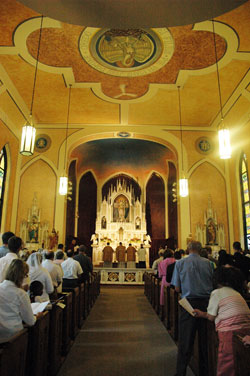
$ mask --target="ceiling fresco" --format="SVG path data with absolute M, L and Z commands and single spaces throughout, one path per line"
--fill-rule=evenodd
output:
M 87 23 L 80 26 L 62 22 L 48 17 L 44 17 L 42 31 L 33 116 L 35 125 L 43 134 L 48 127 L 63 132 L 66 126 L 68 89 L 72 85 L 72 100 L 69 124 L 70 128 L 80 130 L 84 129 L 88 135 L 95 135 L 99 127 L 113 127 L 111 131 L 118 131 L 117 127 L 122 126 L 124 130 L 146 132 L 145 126 L 154 128 L 154 134 L 157 138 L 162 130 L 175 131 L 179 129 L 179 120 L 177 87 L 180 87 L 183 127 L 187 130 L 215 131 L 220 123 L 218 90 L 214 38 L 211 19 L 201 18 L 201 22 L 178 26 L 163 27 L 159 25 L 145 26 L 140 24 L 124 28 L 113 28 L 112 24 L 100 28 L 96 25 Z M 19 138 L 22 125 L 28 117 L 31 101 L 41 20 L 41 14 L 14 0 L 0 0 L 0 114 L 5 123 L 15 131 Z M 236 111 L 238 124 L 244 124 L 249 117 L 250 47 L 250 0 L 234 9 L 221 0 L 226 7 L 221 9 L 214 21 L 216 44 L 223 110 L 229 123 L 233 128 Z M 236 110 L 240 106 L 240 114 Z M 72 14 L 77 10 L 73 7 Z
M 108 177 L 115 173 L 122 172 L 129 173 L 135 177 L 140 177 L 148 175 L 152 171 L 156 171 L 164 176 L 167 176 L 167 161 L 170 160 L 175 161 L 175 157 L 173 152 L 165 146 L 160 144 L 148 141 L 124 138 L 118 139 L 110 139 L 91 141 L 78 146 L 71 154 L 71 159 L 77 159 L 77 172 L 79 176 L 84 172 L 91 170 L 97 177 L 102 178 Z

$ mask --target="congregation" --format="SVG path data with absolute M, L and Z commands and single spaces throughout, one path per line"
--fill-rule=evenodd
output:
M 213 257 L 211 247 L 203 248 L 199 242 L 191 241 L 188 245 L 186 252 L 182 250 L 159 249 L 159 258 L 154 261 L 152 267 L 155 277 L 161 280 L 160 301 L 161 310 L 164 311 L 164 291 L 166 287 L 174 290 L 190 303 L 193 311 L 189 312 L 180 306 L 178 337 L 178 348 L 176 376 L 184 376 L 193 353 L 193 348 L 197 331 L 199 340 L 199 375 L 209 375 L 207 336 L 207 328 L 206 319 L 215 322 L 215 327 L 218 334 L 219 342 L 217 365 L 217 375 L 235 376 L 233 349 L 233 333 L 237 330 L 243 330 L 250 329 L 250 311 L 245 299 L 249 299 L 249 289 L 250 263 L 249 252 L 243 252 L 239 242 L 233 242 L 234 255 L 230 255 L 224 250 L 220 250 L 217 258 Z M 245 345 L 250 345 L 249 336 L 243 336 L 242 340 Z
M 23 243 L 21 238 L 16 236 L 11 232 L 5 232 L 2 237 L 3 245 L 0 249 L 0 343 L 5 341 L 23 328 L 23 322 L 29 326 L 35 324 L 37 318 L 43 314 L 41 312 L 34 316 L 31 307 L 31 302 L 46 302 L 55 301 L 58 297 L 58 293 L 62 292 L 62 288 L 75 287 L 84 282 L 89 281 L 90 276 L 93 272 L 93 268 L 91 260 L 86 254 L 86 247 L 82 244 L 75 254 L 70 248 L 65 254 L 62 243 L 58 245 L 59 249 L 55 252 L 51 250 L 42 250 L 35 251 L 30 254 L 27 249 L 23 249 Z M 50 309 L 50 303 L 46 308 Z

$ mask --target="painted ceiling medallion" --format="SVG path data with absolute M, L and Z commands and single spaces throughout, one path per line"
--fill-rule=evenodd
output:
M 43 152 L 47 151 L 50 147 L 51 143 L 51 140 L 49 136 L 45 134 L 39 134 L 41 135 L 37 135 L 35 142 L 35 151 L 38 152 Z
M 212 139 L 210 139 L 206 137 L 200 137 L 200 138 L 196 140 L 195 145 L 196 145 L 196 149 L 202 154 L 210 154 L 212 152 L 213 148 L 213 144 L 211 140 Z
M 152 73 L 163 67 L 172 57 L 174 50 L 174 40 L 167 28 L 157 29 L 157 33 L 151 29 L 129 29 L 125 30 L 115 29 L 100 29 L 86 28 L 83 32 L 80 38 L 79 47 L 82 56 L 87 63 L 97 70 L 107 74 L 123 77 L 136 77 Z

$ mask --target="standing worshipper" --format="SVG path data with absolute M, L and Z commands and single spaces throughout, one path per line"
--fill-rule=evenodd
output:
M 109 241 L 105 247 L 104 247 L 103 251 L 103 255 L 104 267 L 110 268 L 112 267 L 113 255 L 114 251 L 112 247 L 111 248 Z
M 6 272 L 8 268 L 12 261 L 13 260 L 18 258 L 18 253 L 22 246 L 22 239 L 18 237 L 14 236 L 12 236 L 8 241 L 8 252 L 5 256 L 0 259 L 0 282 L 2 282 L 4 281 Z
M 152 269 L 154 274 L 157 276 L 158 274 L 158 267 L 159 263 L 163 260 L 164 249 L 162 248 L 160 248 L 158 254 L 159 256 L 160 257 L 155 260 L 154 261 L 152 265 Z
M 164 287 L 170 286 L 170 282 L 169 284 L 166 280 L 167 269 L 170 265 L 175 263 L 175 259 L 173 257 L 173 251 L 169 249 L 167 249 L 164 253 L 163 257 L 164 257 L 163 261 L 160 262 L 158 266 L 158 274 L 162 279 L 161 283 L 160 300 L 160 305 L 164 306 Z
M 81 278 L 83 273 L 83 271 L 79 262 L 73 259 L 74 254 L 74 250 L 68 250 L 67 252 L 67 256 L 68 258 L 64 261 L 62 262 L 61 266 L 63 270 L 64 275 L 63 278 L 63 288 L 66 287 L 73 288 L 78 286 L 79 282 L 81 282 Z
M 5 232 L 2 236 L 2 240 L 3 244 L 0 248 L 0 258 L 4 257 L 8 252 L 9 250 L 8 245 L 8 241 L 11 237 L 15 236 L 15 234 L 11 232 Z
M 202 247 L 200 242 L 196 241 L 191 241 L 188 245 L 189 257 L 180 260 L 176 263 L 171 283 L 174 286 L 176 291 L 181 293 L 182 298 L 186 298 L 194 309 L 198 309 L 202 311 L 206 311 L 211 291 L 212 291 L 212 269 L 209 260 L 199 256 Z M 187 367 L 191 357 L 196 333 L 198 330 L 199 340 L 199 375 L 208 376 L 208 361 L 207 338 L 207 324 L 205 319 L 200 318 L 198 319 L 189 314 L 186 310 L 181 307 L 180 306 L 179 327 L 178 350 L 176 376 L 185 376 Z
M 146 268 L 146 251 L 144 247 L 143 248 L 143 244 L 142 243 L 138 251 L 138 256 L 139 268 Z
M 132 245 L 130 242 L 129 246 L 126 251 L 127 253 L 127 268 L 135 268 L 136 254 L 136 250 Z
M 58 287 L 61 286 L 62 283 L 63 273 L 61 266 L 58 265 L 53 262 L 54 258 L 54 252 L 52 251 L 46 251 L 44 255 L 45 259 L 42 263 L 42 266 L 46 269 L 47 269 L 51 277 L 53 284 L 55 290 L 57 291 Z
M 74 260 L 78 261 L 80 263 L 83 273 L 82 278 L 83 282 L 88 281 L 89 281 L 90 275 L 93 271 L 93 267 L 92 263 L 90 259 L 87 255 L 86 253 L 87 249 L 85 245 L 80 245 L 79 250 L 79 254 L 75 256 L 74 255 Z
M 126 250 L 125 246 L 122 245 L 122 242 L 120 242 L 118 247 L 116 249 L 116 258 L 118 262 L 118 268 L 125 268 L 125 260 Z

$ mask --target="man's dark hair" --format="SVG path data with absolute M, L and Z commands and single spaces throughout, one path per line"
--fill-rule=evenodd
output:
M 52 260 L 54 259 L 54 252 L 52 251 L 46 251 L 45 254 L 45 259 Z
M 65 246 L 61 243 L 59 244 L 58 245 L 58 249 L 63 249 L 64 247 Z
M 180 249 L 179 251 L 175 251 L 174 253 L 174 257 L 176 260 L 180 260 L 182 256 L 181 255 Z
M 238 251 L 242 251 L 241 245 L 240 242 L 236 241 L 233 243 L 233 246 L 234 250 Z
M 173 251 L 171 249 L 167 249 L 167 251 L 166 249 L 163 255 L 164 259 L 168 258 L 172 258 L 173 256 Z
M 7 245 L 8 244 L 8 240 L 12 237 L 16 235 L 12 232 L 5 232 L 2 236 L 2 240 L 3 244 Z
M 242 293 L 244 288 L 244 281 L 245 279 L 243 274 L 240 270 L 236 268 L 231 266 L 229 267 L 222 266 L 217 268 L 214 274 L 214 283 L 216 288 L 218 288 L 222 286 L 230 287 L 239 292 L 240 293 Z
M 72 250 L 68 250 L 67 253 L 68 258 L 69 257 L 73 257 L 74 255 L 74 251 Z
M 10 251 L 14 253 L 18 253 L 18 252 L 22 245 L 22 239 L 20 237 L 12 236 L 8 241 L 8 247 Z
M 79 252 L 86 253 L 87 251 L 87 247 L 84 245 L 80 245 L 79 249 L 78 247 Z
M 60 250 L 56 252 L 55 255 L 55 259 L 60 260 L 62 260 L 64 258 L 64 254 L 62 250 L 61 252 Z
M 107 243 L 108 247 L 110 244 L 108 241 Z

